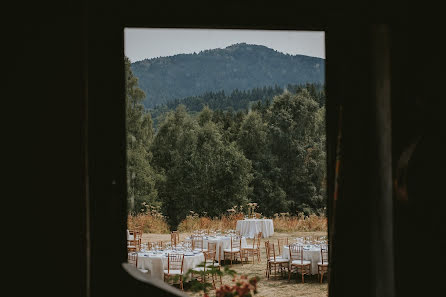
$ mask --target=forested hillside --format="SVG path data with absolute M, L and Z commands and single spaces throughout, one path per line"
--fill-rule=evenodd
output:
M 276 85 L 282 88 L 289 84 L 324 83 L 325 69 L 325 63 L 324 59 L 309 56 L 284 54 L 264 46 L 242 43 L 229 46 L 223 49 L 208 50 L 192 54 L 182 54 L 173 56 L 148 59 L 132 63 L 131 68 L 134 74 L 139 80 L 139 86 L 145 93 L 147 97 L 143 99 L 143 104 L 150 109 L 173 99 L 195 96 L 209 92 L 216 92 L 223 91 L 228 94 L 237 89 L 240 91 Z
M 283 88 L 277 86 L 272 86 L 241 91 L 237 89 L 228 94 L 223 91 L 215 92 L 209 92 L 196 96 L 192 96 L 180 99 L 171 100 L 164 104 L 159 105 L 149 111 L 154 121 L 154 128 L 157 130 L 159 119 L 168 111 L 175 110 L 179 105 L 183 105 L 190 114 L 194 114 L 201 111 L 206 106 L 213 110 L 228 111 L 244 111 L 259 107 L 263 104 L 268 105 L 272 102 L 274 97 L 281 94 L 286 90 L 292 93 L 296 93 L 300 92 L 305 88 L 321 107 L 325 104 L 325 94 L 324 85 L 317 83 L 308 83 L 300 85 L 290 84 Z
M 221 215 L 234 206 L 246 208 L 249 202 L 258 202 L 260 212 L 266 216 L 287 212 L 293 215 L 314 213 L 323 214 L 326 203 L 325 184 L 326 171 L 325 160 L 325 98 L 323 92 L 316 92 L 316 88 L 309 85 L 285 91 L 264 103 L 260 100 L 250 110 L 242 109 L 238 111 L 204 108 L 194 115 L 189 113 L 183 105 L 178 105 L 174 110 L 166 111 L 155 134 L 150 113 L 142 104 L 144 96 L 130 68 L 130 61 L 126 58 L 127 103 L 128 206 L 129 212 L 134 214 L 144 212 L 149 208 L 159 208 L 173 230 L 192 211 L 198 214 L 213 217 Z

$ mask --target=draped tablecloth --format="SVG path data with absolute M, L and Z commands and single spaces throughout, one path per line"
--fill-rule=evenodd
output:
M 273 219 L 246 219 L 237 221 L 236 230 L 239 231 L 241 235 L 249 238 L 253 238 L 257 233 L 261 231 L 264 239 L 274 234 Z
M 227 236 L 206 236 L 204 237 L 203 238 L 203 247 L 204 249 L 208 249 L 208 244 L 209 242 L 214 243 L 216 243 L 216 247 L 217 251 L 216 258 L 219 262 L 224 259 L 224 249 L 230 249 L 231 247 L 231 237 Z M 241 243 L 241 247 L 247 247 L 246 237 L 242 237 Z M 186 237 L 186 241 L 190 241 L 191 239 Z
M 163 254 L 153 254 L 150 252 L 142 253 L 138 253 L 137 268 L 149 270 L 152 277 L 162 280 L 164 279 L 164 269 L 167 269 L 168 262 L 167 253 L 182 253 L 177 251 L 164 251 Z M 189 269 L 194 268 L 205 260 L 203 253 L 198 253 L 191 256 L 185 255 L 183 265 L 183 274 L 185 274 Z
M 308 260 L 311 261 L 311 267 L 310 265 L 311 274 L 318 274 L 318 265 L 317 263 L 321 261 L 321 252 L 320 247 L 310 246 L 308 249 L 304 248 L 303 252 L 303 256 L 304 260 Z M 284 245 L 282 254 L 282 258 L 290 259 L 290 256 L 289 247 Z

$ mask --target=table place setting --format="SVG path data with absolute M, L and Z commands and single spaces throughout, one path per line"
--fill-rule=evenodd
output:
M 318 239 L 306 237 L 307 238 L 301 237 L 296 238 L 294 243 L 290 243 L 290 245 L 299 245 L 303 247 L 303 254 L 304 260 L 312 261 L 311 262 L 310 270 L 311 274 L 318 274 L 318 267 L 317 263 L 321 261 L 321 247 L 327 244 L 327 241 L 323 238 L 318 238 Z M 289 248 L 286 244 L 283 248 L 282 256 L 285 260 L 290 258 L 289 252 Z
M 182 247 L 177 246 L 176 248 L 162 249 L 141 250 L 138 254 L 137 268 L 142 269 L 149 270 L 152 276 L 159 279 L 163 279 L 163 273 L 164 269 L 167 269 L 168 259 L 169 254 L 184 254 L 184 273 L 190 269 L 195 267 L 201 263 L 205 260 L 204 255 L 201 251 L 193 250 L 185 243 Z

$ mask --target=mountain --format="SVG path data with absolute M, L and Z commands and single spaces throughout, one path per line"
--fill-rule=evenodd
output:
M 289 84 L 320 83 L 324 83 L 325 69 L 325 59 L 300 55 L 293 55 L 285 54 L 264 46 L 244 43 L 239 43 L 220 49 L 205 50 L 198 53 L 177 55 L 143 60 L 131 64 L 131 68 L 134 74 L 139 80 L 139 86 L 146 94 L 144 105 L 148 108 L 152 108 L 158 105 L 163 104 L 172 99 L 193 96 L 212 91 L 223 91 L 229 93 L 236 89 L 245 90 L 259 87 L 277 85 L 283 87 Z

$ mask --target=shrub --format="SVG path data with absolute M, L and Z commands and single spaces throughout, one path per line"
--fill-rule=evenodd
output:
M 136 229 L 141 230 L 145 233 L 169 233 L 169 227 L 166 221 L 164 216 L 160 213 L 158 207 L 150 206 L 147 205 L 146 212 L 137 214 L 138 215 L 133 215 L 129 214 L 127 220 L 127 225 L 128 229 Z

